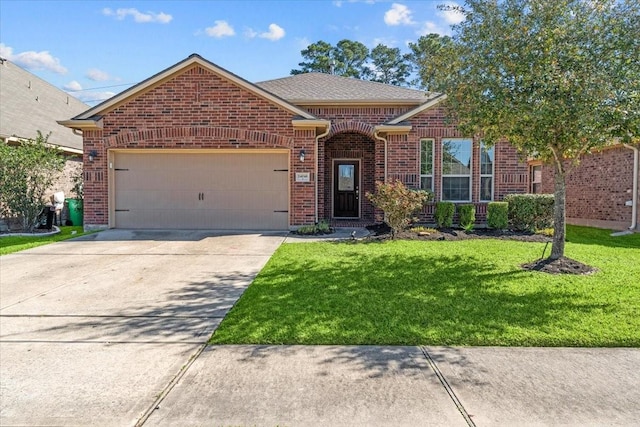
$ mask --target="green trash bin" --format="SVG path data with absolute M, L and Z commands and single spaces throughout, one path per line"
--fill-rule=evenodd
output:
M 83 199 L 66 199 L 68 207 L 69 213 L 69 218 L 73 226 L 79 226 L 83 225 Z

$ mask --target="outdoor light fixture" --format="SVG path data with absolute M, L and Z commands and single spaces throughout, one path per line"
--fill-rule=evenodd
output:
M 94 160 L 97 156 L 97 151 L 95 150 L 91 150 L 89 153 L 89 161 L 91 162 L 95 161 Z
M 300 151 L 299 158 L 300 162 L 304 162 L 305 158 L 305 154 L 306 154 L 304 149 L 301 149 Z

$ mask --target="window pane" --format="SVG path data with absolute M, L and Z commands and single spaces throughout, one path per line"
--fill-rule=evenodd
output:
M 469 189 L 470 178 L 466 177 L 443 177 L 443 183 L 442 196 L 443 200 L 464 201 L 470 201 L 470 187 Z
M 481 148 L 480 166 L 482 175 L 493 175 L 493 166 L 494 152 L 493 147 L 488 148 L 483 144 Z
M 355 165 L 339 165 L 339 174 L 338 191 L 353 191 L 355 186 L 354 183 L 354 173 Z
M 480 198 L 480 200 L 487 201 L 493 200 L 492 199 L 492 192 L 493 178 L 491 177 L 481 177 Z
M 421 169 L 420 174 L 433 174 L 433 140 L 421 140 Z
M 430 176 L 422 176 L 421 179 L 421 189 L 426 190 L 433 190 L 432 183 L 432 177 Z
M 471 171 L 471 164 L 472 140 L 465 140 L 443 139 L 442 172 L 445 175 L 470 175 Z

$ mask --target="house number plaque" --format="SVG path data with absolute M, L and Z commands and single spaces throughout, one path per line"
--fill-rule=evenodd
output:
M 295 173 L 295 181 L 298 182 L 310 182 L 310 173 L 308 172 L 303 172 L 301 173 Z

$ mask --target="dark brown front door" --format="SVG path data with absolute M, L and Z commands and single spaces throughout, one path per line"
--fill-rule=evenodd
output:
M 359 188 L 360 184 L 359 177 L 359 162 L 356 160 L 345 160 L 343 161 L 336 161 L 334 167 L 334 217 L 341 218 L 355 218 L 359 217 L 359 207 L 360 203 L 359 198 Z

